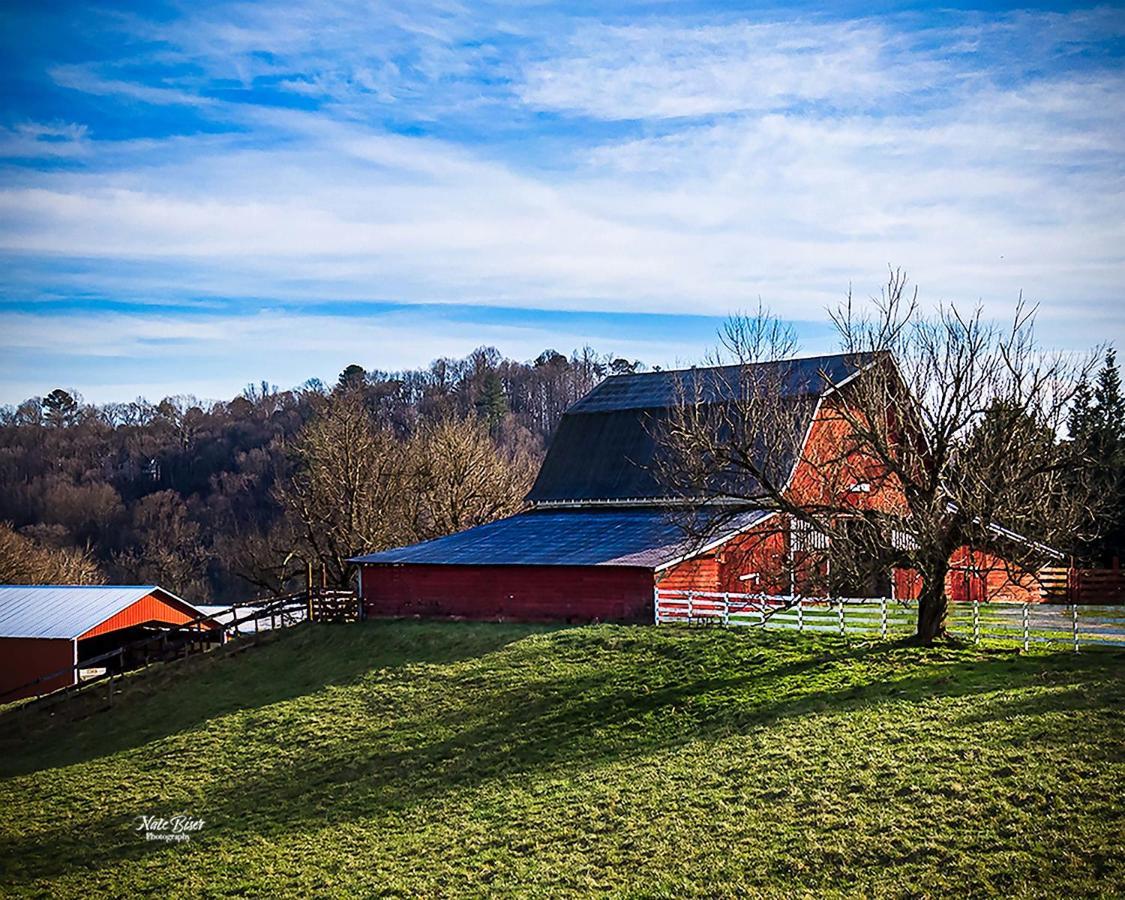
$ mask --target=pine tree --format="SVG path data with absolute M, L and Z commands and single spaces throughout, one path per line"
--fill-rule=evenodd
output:
M 338 380 L 337 385 L 340 390 L 348 390 L 362 386 L 366 379 L 367 374 L 364 368 L 354 363 L 347 366 L 340 374 Z
M 1087 438 L 1090 430 L 1093 400 L 1092 392 L 1088 382 L 1084 377 L 1076 389 L 1074 400 L 1068 416 L 1068 437 L 1073 440 L 1081 440 Z
M 1068 422 L 1068 429 L 1071 439 L 1084 442 L 1091 457 L 1097 461 L 1101 490 L 1112 499 L 1111 509 L 1101 523 L 1099 538 L 1086 547 L 1085 554 L 1090 562 L 1106 564 L 1113 557 L 1120 557 L 1125 549 L 1125 397 L 1122 393 L 1121 379 L 1114 350 L 1109 349 L 1092 389 L 1085 382 L 1078 388 Z
M 1097 407 L 1097 428 L 1108 445 L 1116 444 L 1119 449 L 1125 440 L 1125 399 L 1122 395 L 1120 373 L 1117 367 L 1115 351 L 1111 348 L 1106 352 L 1105 362 L 1098 375 L 1093 397 Z
M 487 423 L 490 431 L 495 431 L 508 412 L 508 403 L 500 377 L 495 371 L 489 371 L 484 378 L 480 397 L 475 404 L 479 414 Z
M 78 402 L 67 392 L 61 389 L 55 389 L 45 397 L 42 404 L 46 423 L 53 427 L 62 427 L 72 424 L 78 412 Z

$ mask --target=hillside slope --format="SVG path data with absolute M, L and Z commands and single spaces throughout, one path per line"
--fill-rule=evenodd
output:
M 577 894 L 603 889 L 669 896 L 854 891 L 879 894 L 1110 894 L 1125 884 L 1125 719 L 1125 681 L 1121 654 L 1023 655 L 909 648 L 780 633 L 607 626 L 566 629 L 482 624 L 406 622 L 300 628 L 250 652 L 132 679 L 110 712 L 15 732 L 16 719 L 0 717 L 0 889 L 62 896 L 145 893 L 284 894 Z M 145 841 L 136 817 L 181 813 L 205 820 L 187 843 Z

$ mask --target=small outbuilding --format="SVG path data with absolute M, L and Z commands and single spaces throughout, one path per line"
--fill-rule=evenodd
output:
M 155 585 L 136 586 L 0 585 L 0 703 L 55 690 L 77 683 L 80 662 L 202 617 L 203 612 L 191 604 Z

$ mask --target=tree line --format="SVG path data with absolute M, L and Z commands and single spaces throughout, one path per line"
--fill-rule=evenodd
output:
M 4 582 L 159 583 L 195 602 L 235 600 L 252 593 L 281 592 L 297 587 L 310 563 L 337 585 L 348 583 L 348 556 L 447 534 L 516 511 L 533 479 L 546 445 L 565 409 L 608 374 L 637 371 L 642 364 L 581 349 L 567 356 L 551 350 L 526 363 L 506 358 L 489 346 L 460 359 L 440 359 L 423 369 L 389 372 L 349 365 L 332 386 L 313 379 L 296 389 L 282 390 L 263 381 L 228 401 L 208 402 L 189 396 L 96 405 L 84 403 L 77 391 L 60 389 L 0 410 L 0 565 Z

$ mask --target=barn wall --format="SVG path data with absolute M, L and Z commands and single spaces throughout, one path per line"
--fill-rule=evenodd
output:
M 660 572 L 657 576 L 659 587 L 664 590 L 677 590 L 785 593 L 789 588 L 789 570 L 786 556 L 787 536 L 781 528 L 781 517 L 773 517 L 755 528 L 728 541 L 712 552 L 687 560 Z M 743 578 L 749 575 L 758 577 Z
M 39 677 L 72 667 L 74 663 L 74 641 L 66 639 L 21 638 L 0 637 L 0 696 L 0 704 L 39 693 L 43 693 L 73 684 L 75 673 L 53 679 L 34 688 L 6 696 L 8 691 L 21 686 Z
M 994 602 L 1042 602 L 1042 597 L 1038 579 L 1034 574 L 1015 571 L 1010 574 L 1001 557 L 985 551 L 972 549 L 966 546 L 958 549 L 951 558 L 951 569 L 946 578 L 946 594 L 953 602 L 971 602 L 974 596 L 983 601 Z
M 650 569 L 606 566 L 480 566 L 403 564 L 399 565 L 369 565 L 362 568 L 363 601 L 367 616 L 392 616 L 457 617 L 486 620 L 583 622 L 592 621 L 652 622 L 653 618 L 653 575 Z
M 1009 573 L 1002 558 L 991 553 L 962 546 L 950 558 L 951 567 L 946 576 L 945 583 L 946 596 L 952 602 L 971 602 L 974 598 L 981 602 L 1044 602 L 1044 597 L 1038 577 L 1031 573 L 1013 571 Z M 903 599 L 917 599 L 921 589 L 921 578 L 914 570 L 899 569 L 895 571 L 896 597 Z
M 157 596 L 150 594 L 128 606 L 110 618 L 81 635 L 81 640 L 121 629 L 152 622 L 157 622 L 174 625 L 180 625 L 197 617 L 196 613 L 186 611 L 175 604 L 163 600 Z
M 845 401 L 838 395 L 824 400 L 818 415 L 810 427 L 808 436 L 790 482 L 787 495 L 791 501 L 802 505 L 847 503 L 860 508 L 905 513 L 907 506 L 900 482 L 875 459 L 858 453 L 844 454 L 852 428 L 841 414 L 839 404 Z M 852 492 L 856 484 L 866 484 L 870 489 L 865 492 Z

